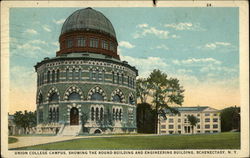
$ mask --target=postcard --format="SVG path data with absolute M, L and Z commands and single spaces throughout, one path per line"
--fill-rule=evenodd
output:
M 249 157 L 249 84 L 248 5 L 247 1 L 83 1 L 3 1 L 1 7 L 1 156 L 10 158 L 17 157 L 173 157 Z

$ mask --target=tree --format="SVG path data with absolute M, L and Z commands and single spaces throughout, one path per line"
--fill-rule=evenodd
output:
M 190 123 L 192 130 L 192 135 L 193 133 L 193 129 L 194 127 L 194 125 L 195 127 L 198 122 L 198 118 L 193 115 L 188 115 L 187 118 Z
M 154 133 L 155 121 L 155 111 L 156 110 L 152 109 L 152 105 L 151 105 L 147 103 L 139 103 L 141 104 L 137 104 L 137 111 L 136 109 L 137 115 L 137 132 L 140 133 Z
M 139 78 L 138 80 L 137 78 L 136 84 L 137 86 L 136 87 L 137 97 L 140 99 L 141 103 L 146 103 L 148 95 L 149 95 L 150 85 L 148 81 L 144 78 Z
M 28 112 L 26 109 L 24 112 L 24 114 L 22 111 L 18 111 L 14 114 L 14 118 L 13 120 L 16 125 L 16 126 L 20 127 L 24 129 L 24 133 L 26 133 L 26 130 L 36 126 L 37 123 L 36 120 L 37 122 L 36 117 L 36 111 L 34 112 L 30 112 L 32 111 Z
M 239 131 L 240 129 L 240 107 L 235 107 L 237 106 L 233 107 L 234 106 L 226 108 L 222 110 L 221 111 L 221 130 L 222 132 L 229 131 L 233 130 L 234 129 Z
M 174 78 L 168 78 L 167 74 L 155 69 L 150 75 L 147 80 L 151 86 L 150 87 L 150 93 L 153 98 L 153 103 L 155 106 L 156 119 L 155 133 L 157 133 L 158 124 L 159 122 L 159 117 L 158 119 L 159 114 L 164 116 L 165 114 L 165 109 L 169 109 L 170 110 L 174 113 L 178 112 L 169 106 L 170 105 L 181 105 L 184 100 L 184 96 L 183 94 L 184 90 L 182 86 L 180 86 L 179 81 L 178 79 Z

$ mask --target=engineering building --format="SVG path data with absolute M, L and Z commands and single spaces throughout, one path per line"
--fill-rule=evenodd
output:
M 137 68 L 131 66 L 125 61 L 121 61 L 117 51 L 118 42 L 117 41 L 115 31 L 110 21 L 101 13 L 91 8 L 87 8 L 74 11 L 65 21 L 61 30 L 61 34 L 59 38 L 60 48 L 55 57 L 51 59 L 47 57 L 43 60 L 35 65 L 35 69 L 37 73 L 37 133 L 48 134 L 69 135 L 77 135 L 83 133 L 115 133 L 136 132 L 136 77 L 138 74 Z
M 221 128 L 220 111 L 213 108 L 211 108 L 207 106 L 199 106 L 195 107 L 179 107 L 175 108 L 179 111 L 179 114 L 174 115 L 176 114 L 170 113 L 166 114 L 167 120 L 161 119 L 160 124 L 160 126 L 158 126 L 158 134 L 192 134 L 192 128 L 189 121 L 188 120 L 187 116 L 189 115 L 193 115 L 198 119 L 198 123 L 194 127 L 193 132 L 194 134 L 199 133 L 216 133 L 221 132 Z

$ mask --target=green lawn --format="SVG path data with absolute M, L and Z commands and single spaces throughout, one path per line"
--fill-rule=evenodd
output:
M 96 138 L 80 139 L 61 142 L 47 144 L 28 147 L 22 148 L 18 149 L 49 149 L 54 150 L 58 149 L 63 150 L 71 150 L 76 149 L 74 150 L 95 149 L 111 149 L 109 150 L 116 149 L 240 149 L 240 133 L 225 133 L 211 134 L 189 135 L 176 135 L 154 136 L 127 136 L 104 138 Z
M 14 143 L 18 141 L 18 139 L 12 137 L 8 137 L 8 142 L 9 144 Z

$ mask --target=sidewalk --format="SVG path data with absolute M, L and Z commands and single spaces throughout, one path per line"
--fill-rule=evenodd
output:
M 62 141 L 78 139 L 85 138 L 89 138 L 106 137 L 114 137 L 131 136 L 158 136 L 154 134 L 139 134 L 137 135 L 108 135 L 86 136 L 11 136 L 13 137 L 18 139 L 19 140 L 15 143 L 12 143 L 8 145 L 9 149 L 18 148 L 23 147 L 36 145 L 43 144 L 58 142 Z

